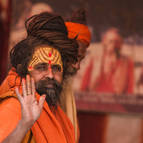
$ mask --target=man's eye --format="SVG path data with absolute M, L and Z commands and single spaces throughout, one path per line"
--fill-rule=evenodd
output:
M 38 70 L 42 71 L 47 70 L 47 66 L 43 65 L 40 65 L 34 68 L 37 70 Z
M 58 65 L 53 65 L 52 67 L 52 71 L 55 72 L 61 72 L 61 67 Z

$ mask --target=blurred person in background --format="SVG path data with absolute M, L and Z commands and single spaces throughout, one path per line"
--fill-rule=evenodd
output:
M 82 8 L 80 8 L 72 13 L 72 16 L 66 20 L 65 24 L 67 28 L 68 32 L 68 37 L 71 39 L 76 39 L 76 42 L 77 40 L 79 46 L 78 53 L 78 61 L 75 63 L 74 63 L 67 69 L 68 71 L 71 75 L 72 76 L 68 78 L 64 81 L 63 85 L 63 89 L 62 93 L 60 97 L 60 104 L 62 108 L 65 112 L 71 121 L 73 125 L 75 130 L 75 134 L 76 142 L 78 142 L 79 138 L 79 130 L 77 118 L 77 113 L 75 101 L 74 92 L 72 86 L 73 80 L 73 76 L 76 75 L 77 72 L 80 68 L 80 64 L 81 62 L 84 58 L 86 54 L 86 51 L 90 43 L 91 38 L 91 34 L 87 25 L 86 16 L 86 10 Z
M 91 60 L 84 74 L 83 79 L 81 85 L 81 90 L 86 91 L 86 90 L 93 91 L 100 93 L 108 93 L 121 94 L 126 93 L 124 94 L 129 94 L 133 93 L 134 72 L 134 68 L 132 60 L 131 60 L 127 57 L 122 55 L 121 52 L 123 42 L 123 38 L 122 38 L 118 29 L 113 27 L 114 28 L 110 28 L 101 36 L 102 40 L 103 52 L 101 62 L 100 70 L 99 74 L 96 79 L 92 82 L 91 81 L 91 75 L 93 71 L 94 61 L 94 59 Z M 89 77 L 87 81 L 86 82 L 87 77 Z

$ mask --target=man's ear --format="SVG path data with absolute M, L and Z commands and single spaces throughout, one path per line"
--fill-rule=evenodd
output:
M 16 71 L 20 76 L 25 77 L 27 73 L 27 72 L 26 68 L 24 71 L 22 64 L 18 64 L 16 68 Z

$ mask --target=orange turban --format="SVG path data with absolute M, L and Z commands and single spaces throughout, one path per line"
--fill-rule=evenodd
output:
M 91 34 L 87 26 L 83 24 L 76 23 L 70 22 L 65 22 L 66 28 L 67 26 L 68 33 L 68 37 L 72 39 L 73 37 L 74 39 L 77 35 L 77 40 L 85 41 L 85 42 L 89 44 L 91 40 Z

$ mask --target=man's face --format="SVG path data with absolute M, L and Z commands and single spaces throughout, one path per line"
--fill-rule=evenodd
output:
M 102 42 L 107 52 L 112 52 L 116 50 L 114 49 L 120 49 L 122 44 L 122 39 L 119 34 L 113 31 L 110 31 L 106 33 L 103 37 Z
M 86 51 L 88 47 L 88 43 L 87 45 L 86 43 L 82 41 L 78 41 L 79 48 L 78 51 L 78 60 L 74 65 L 73 63 L 70 69 L 71 75 L 73 75 L 77 73 L 77 72 L 80 68 L 80 63 L 84 58 L 86 54 Z
M 40 54 L 38 50 L 36 51 L 37 53 L 35 54 L 34 52 L 33 58 L 29 65 L 29 69 L 30 75 L 34 78 L 36 86 L 36 88 L 37 92 L 41 95 L 44 94 L 48 95 L 46 97 L 46 101 L 48 102 L 49 106 L 54 106 L 56 105 L 58 100 L 59 100 L 59 96 L 62 89 L 62 85 L 63 75 L 62 68 L 63 68 L 61 64 L 62 63 L 60 53 L 54 50 L 53 52 L 51 49 L 42 48 L 43 51 L 42 52 L 40 48 Z M 32 61 L 36 62 L 34 64 L 30 64 L 34 62 Z M 38 59 L 37 61 L 34 59 Z M 49 54 L 49 58 L 48 56 Z M 32 69 L 31 67 L 32 65 Z M 34 56 L 35 55 L 37 56 Z

